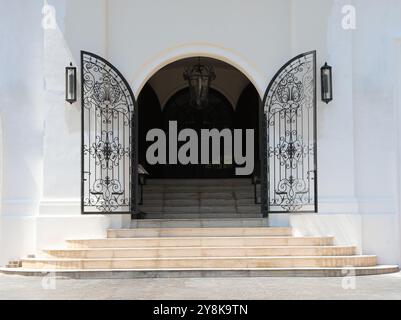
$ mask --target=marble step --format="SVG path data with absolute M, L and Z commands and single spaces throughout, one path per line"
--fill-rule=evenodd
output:
M 252 257 L 275 256 L 345 256 L 354 255 L 356 251 L 355 246 L 290 246 L 280 247 L 275 247 L 160 247 L 138 248 L 80 249 L 61 249 L 45 250 L 47 257 L 60 258 L 75 258 L 84 259 L 107 258 L 128 258 L 187 257 Z
M 254 236 L 291 236 L 292 232 L 291 228 L 281 227 L 263 227 L 245 228 L 240 228 L 152 228 L 120 229 L 111 229 L 107 230 L 107 238 L 125 238 L 148 237 L 195 237 L 210 236 L 214 237 L 223 236 L 227 237 Z
M 268 219 L 259 217 L 255 218 L 241 218 L 235 217 L 231 218 L 189 219 L 135 219 L 131 220 L 131 228 L 183 228 L 187 228 L 228 227 L 268 227 Z
M 22 267 L 22 261 L 20 260 L 12 260 L 7 263 L 5 267 L 8 268 L 18 268 Z
M 333 245 L 334 237 L 303 237 L 281 236 L 244 236 L 240 237 L 163 237 L 149 238 L 151 237 L 141 238 L 117 238 L 95 239 L 75 239 L 67 240 L 68 248 L 128 248 L 151 247 L 197 247 L 201 246 L 212 247 L 229 247 L 252 246 L 328 246 Z
M 347 267 L 352 266 L 359 267 L 376 265 L 376 256 L 366 255 L 360 255 L 356 256 L 293 256 L 271 257 L 205 257 L 161 258 L 126 258 L 104 259 L 42 259 L 38 258 L 22 259 L 22 268 L 47 269 L 147 269 L 151 268 L 158 269 L 172 269 L 177 268 L 181 269 L 192 268 L 285 268 L 308 267 Z

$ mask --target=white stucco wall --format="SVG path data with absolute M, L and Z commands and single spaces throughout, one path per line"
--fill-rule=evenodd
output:
M 79 162 L 80 156 L 79 145 L 79 109 L 78 104 L 72 107 L 64 103 L 64 67 L 72 60 L 76 65 L 80 60 L 72 59 L 67 34 L 74 39 L 73 44 L 81 46 L 80 40 L 85 44 L 87 49 L 101 53 L 102 45 L 98 35 L 97 14 L 100 22 L 103 13 L 95 11 L 100 1 L 47 1 L 56 8 L 56 28 L 43 30 L 42 25 L 42 8 L 46 2 L 41 0 L 29 1 L 18 0 L 14 1 L 1 0 L 2 16 L 0 20 L 0 60 L 2 71 L 0 78 L 0 113 L 2 118 L 3 138 L 2 162 L 3 162 L 0 242 L 0 265 L 4 265 L 9 259 L 16 259 L 35 252 L 44 247 L 61 245 L 66 237 L 84 237 L 103 236 L 107 227 L 112 223 L 121 227 L 121 217 L 115 217 L 116 222 L 105 216 L 81 217 L 79 210 Z M 74 11 L 69 16 L 73 21 L 66 19 L 66 9 Z M 92 12 L 92 19 L 87 20 L 87 12 Z M 66 20 L 71 31 L 66 33 Z M 86 35 L 81 30 L 87 30 Z
M 298 53 L 316 49 L 318 68 L 326 61 L 333 66 L 334 100 L 329 104 L 318 103 L 318 155 L 320 214 L 314 215 L 274 216 L 272 224 L 290 223 L 298 234 L 334 234 L 339 242 L 356 244 L 366 253 L 378 254 L 380 263 L 394 263 L 399 261 L 400 247 L 399 185 L 400 167 L 397 134 L 400 121 L 395 122 L 401 105 L 395 94 L 399 80 L 393 66 L 400 63 L 395 39 L 401 37 L 400 2 L 396 0 L 377 1 L 373 0 L 264 0 L 219 2 L 208 0 L 199 2 L 174 0 L 169 1 L 109 0 L 59 0 L 47 1 L 56 8 L 57 28 L 48 30 L 41 29 L 43 1 L 0 0 L 4 13 L 0 22 L 0 59 L 2 67 L 0 78 L 0 111 L 3 127 L 3 180 L 0 228 L 2 245 L 0 264 L 11 258 L 17 258 L 41 248 L 60 245 L 64 238 L 102 236 L 109 225 L 120 226 L 127 222 L 118 217 L 113 219 L 103 216 L 82 217 L 79 211 L 80 187 L 80 104 L 69 105 L 64 102 L 64 68 L 71 61 L 78 66 L 80 50 L 92 51 L 111 61 L 126 77 L 137 96 L 144 84 L 157 70 L 171 62 L 185 57 L 203 55 L 223 60 L 241 70 L 257 88 L 261 96 L 274 74 L 285 62 Z M 343 4 L 355 4 L 357 16 L 357 30 L 344 30 L 341 26 Z
M 44 106 L 43 167 L 43 192 L 40 203 L 36 226 L 36 244 L 37 250 L 46 247 L 55 247 L 63 245 L 65 238 L 83 238 L 104 237 L 107 228 L 111 226 L 121 227 L 121 216 L 110 217 L 101 215 L 82 216 L 80 212 L 80 198 L 81 160 L 80 145 L 81 141 L 80 102 L 72 105 L 65 102 L 65 91 L 64 68 L 71 62 L 80 69 L 80 50 L 87 50 L 105 56 L 107 51 L 106 36 L 106 1 L 92 0 L 80 1 L 76 0 L 60 1 L 48 1 L 48 4 L 54 6 L 57 13 L 57 28 L 44 30 Z
M 223 60 L 237 67 L 246 74 L 262 94 L 269 80 L 265 74 L 273 75 L 273 71 L 284 61 L 291 57 L 289 32 L 289 15 L 290 1 L 269 1 L 280 14 L 280 18 L 272 10 L 262 11 L 267 5 L 266 1 L 255 1 L 257 19 L 243 21 L 244 8 L 248 9 L 242 1 L 232 1 L 231 8 L 221 7 L 212 11 L 206 10 L 207 6 L 213 6 L 215 2 L 198 3 L 175 1 L 167 3 L 163 1 L 125 1 L 69 0 L 67 1 L 48 1 L 57 8 L 57 29 L 44 31 L 45 51 L 45 81 L 47 85 L 44 92 L 45 106 L 44 124 L 45 128 L 43 141 L 44 149 L 43 159 L 44 173 L 43 195 L 41 199 L 38 217 L 36 242 L 38 250 L 44 247 L 60 245 L 65 238 L 104 236 L 105 229 L 112 222 L 117 226 L 127 222 L 128 216 L 116 217 L 110 222 L 110 218 L 102 216 L 81 216 L 79 209 L 80 201 L 80 137 L 80 103 L 70 106 L 64 102 L 64 67 L 71 61 L 79 66 L 80 50 L 87 50 L 103 56 L 115 65 L 132 85 L 134 93 L 138 95 L 141 88 L 152 75 L 168 63 L 186 57 L 203 55 Z M 256 30 L 268 30 L 269 37 L 274 37 L 274 50 L 266 50 L 262 53 L 255 49 L 259 39 L 248 36 Z M 187 13 L 198 9 L 198 14 L 205 17 L 196 22 L 201 24 L 191 29 L 186 26 L 192 18 Z M 272 31 L 278 22 L 284 24 L 280 35 Z M 178 16 L 183 20 L 171 20 L 171 15 Z M 155 11 L 155 6 L 164 9 Z
M 401 126 L 397 125 L 401 123 L 401 37 L 397 37 L 394 42 L 395 66 L 395 75 L 394 73 L 395 81 L 394 80 L 395 85 L 394 96 L 395 104 L 394 108 L 395 112 L 394 120 L 396 129 L 396 147 L 397 151 L 396 160 L 396 167 L 401 169 Z M 397 170 L 396 180 L 397 178 L 396 189 L 397 198 L 396 205 L 396 210 L 398 214 L 398 222 L 394 225 L 398 226 L 398 236 L 395 240 L 396 243 L 401 243 L 401 189 L 401 170 Z M 401 259 L 401 247 L 399 245 L 398 252 L 399 262 Z
M 358 16 L 357 27 L 353 35 L 353 95 L 355 138 L 355 174 L 356 180 L 355 189 L 360 205 L 360 210 L 362 218 L 363 240 L 363 248 L 366 253 L 381 252 L 385 257 L 381 261 L 388 262 L 393 261 L 389 257 L 396 257 L 400 251 L 399 228 L 398 220 L 400 214 L 396 206 L 399 191 L 397 191 L 397 174 L 400 170 L 400 166 L 396 164 L 397 149 L 396 144 L 396 132 L 401 123 L 394 121 L 397 107 L 394 93 L 400 89 L 395 86 L 397 60 L 395 56 L 395 39 L 401 37 L 401 2 L 394 0 L 380 2 L 371 0 L 365 1 L 358 0 L 354 2 Z
M 220 59 L 233 64 L 248 75 L 262 94 L 276 68 L 291 57 L 289 31 L 290 33 L 290 1 L 260 0 L 253 1 L 251 5 L 239 0 L 230 1 L 229 5 L 225 4 L 216 5 L 216 1 L 208 0 L 199 2 L 174 0 L 167 3 L 161 0 L 143 2 L 126 0 L 117 0 L 109 4 L 110 13 L 108 22 L 109 28 L 108 38 L 109 42 L 108 56 L 131 82 L 136 95 L 148 78 L 160 68 L 172 61 L 188 56 L 205 55 Z
M 293 1 L 292 12 L 293 17 L 292 28 L 292 46 L 293 54 L 304 51 L 311 46 L 317 50 L 317 55 L 318 78 L 320 74 L 320 67 L 327 61 L 333 68 L 333 90 L 334 98 L 332 102 L 326 104 L 320 100 L 320 81 L 318 81 L 318 174 L 319 214 L 299 214 L 290 216 L 290 223 L 299 235 L 322 235 L 327 234 L 334 235 L 338 244 L 356 244 L 361 252 L 363 247 L 362 238 L 362 219 L 359 213 L 359 206 L 355 191 L 354 128 L 353 93 L 352 79 L 353 65 L 352 43 L 353 31 L 343 29 L 341 24 L 343 17 L 342 6 L 351 3 L 347 0 L 326 1 L 312 0 Z
M 2 248 L 3 244 L 3 240 L 2 221 L 2 197 L 3 179 L 3 154 L 4 156 L 3 149 L 3 138 L 2 123 L 1 112 L 0 114 L 0 248 Z M 1 254 L 0 256 L 0 261 L 1 259 Z M 1 260 L 0 262 L 1 264 Z
M 319 104 L 319 137 L 318 141 L 319 159 L 319 169 L 320 215 L 297 215 L 292 217 L 291 222 L 300 234 L 334 234 L 340 243 L 357 243 L 362 252 L 368 254 L 378 254 L 378 263 L 400 263 L 400 212 L 396 205 L 401 193 L 397 187 L 397 173 L 401 168 L 397 162 L 396 134 L 401 122 L 395 120 L 399 106 L 396 102 L 395 93 L 401 89 L 395 85 L 397 76 L 397 61 L 395 57 L 395 39 L 400 36 L 401 24 L 399 17 L 401 6 L 400 1 L 346 1 L 340 0 L 323 2 L 308 0 L 309 6 L 294 1 L 294 20 L 301 24 L 293 24 L 298 35 L 293 37 L 296 47 L 317 39 L 323 39 L 325 29 L 315 28 L 317 19 L 311 19 L 306 8 L 317 8 L 314 17 L 320 17 L 321 12 L 330 13 L 326 20 L 327 28 L 326 45 L 319 50 L 333 67 L 334 99 L 329 105 Z M 341 25 L 343 15 L 341 11 L 342 7 L 350 4 L 355 6 L 357 22 L 355 30 L 344 30 Z M 311 34 L 310 39 L 303 37 L 302 34 Z M 344 213 L 335 213 L 342 207 Z
M 0 88 L 0 111 L 2 119 L 3 135 L 3 143 L 2 158 L 3 164 L 2 179 L 3 183 L 2 194 L 2 224 L 1 228 L 2 244 L 0 259 L 3 264 L 7 258 L 17 258 L 22 254 L 27 254 L 35 249 L 34 239 L 35 229 L 33 216 L 37 213 L 42 184 L 41 168 L 43 124 L 41 120 L 42 111 L 41 109 L 43 80 L 42 76 L 43 42 L 43 36 L 40 25 L 41 17 L 41 4 L 36 1 L 24 2 L 24 9 L 21 1 L 8 1 L 2 0 L 0 6 L 3 12 L 0 21 L 0 63 L 1 67 Z

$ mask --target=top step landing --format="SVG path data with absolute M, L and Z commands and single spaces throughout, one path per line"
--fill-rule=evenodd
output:
M 268 218 L 241 218 L 213 218 L 193 219 L 195 218 L 187 219 L 135 219 L 131 220 L 130 228 L 198 228 L 202 228 L 225 227 L 268 227 Z

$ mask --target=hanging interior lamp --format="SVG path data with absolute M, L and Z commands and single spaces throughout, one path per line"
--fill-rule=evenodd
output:
M 188 82 L 190 93 L 190 104 L 197 109 L 201 109 L 208 105 L 208 101 L 209 89 L 211 83 L 216 77 L 213 67 L 201 64 L 200 57 L 198 57 L 198 63 L 190 68 L 186 69 L 183 75 L 184 79 Z

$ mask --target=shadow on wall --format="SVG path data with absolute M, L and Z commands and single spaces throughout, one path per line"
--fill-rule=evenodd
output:
M 334 236 L 336 241 L 336 245 L 356 245 L 359 252 L 362 250 L 362 243 L 361 216 L 358 214 L 326 214 L 322 213 L 316 214 L 299 213 L 291 215 L 290 220 L 290 224 L 293 229 L 296 236 Z

